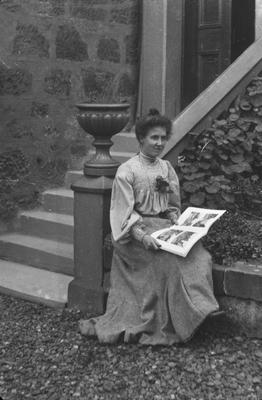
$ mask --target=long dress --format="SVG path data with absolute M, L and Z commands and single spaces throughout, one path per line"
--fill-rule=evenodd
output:
M 210 254 L 203 248 L 200 242 L 193 246 L 186 258 L 181 257 L 162 250 L 146 250 L 140 241 L 134 239 L 131 234 L 132 228 L 141 222 L 148 233 L 171 225 L 167 219 L 158 217 L 165 212 L 176 212 L 180 207 L 179 185 L 177 175 L 169 162 L 158 158 L 154 162 L 140 153 L 120 166 L 115 177 L 112 190 L 110 217 L 114 248 L 110 279 L 111 285 L 105 314 L 101 316 L 80 322 L 80 329 L 83 334 L 95 336 L 103 343 L 114 343 L 121 339 L 125 342 L 137 342 L 148 345 L 168 345 L 189 340 L 199 326 L 211 312 L 218 311 L 218 304 L 213 294 L 212 274 L 212 263 Z M 156 190 L 156 178 L 160 176 L 169 183 L 169 188 L 172 192 Z

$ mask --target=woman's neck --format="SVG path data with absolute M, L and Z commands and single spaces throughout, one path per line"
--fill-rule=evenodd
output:
M 157 157 L 147 156 L 149 155 L 144 154 L 142 150 L 140 150 L 140 156 L 145 160 L 151 163 L 154 163 L 156 161 Z

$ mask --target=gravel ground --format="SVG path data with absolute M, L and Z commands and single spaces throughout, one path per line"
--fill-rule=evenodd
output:
M 110 399 L 155 400 L 175 399 L 182 400 L 221 399 L 225 400 L 236 399 L 245 400 L 249 399 L 262 400 L 262 341 L 247 338 L 239 335 L 227 326 L 223 326 L 223 321 L 207 322 L 203 325 L 191 341 L 183 345 L 168 347 L 146 347 L 134 345 L 101 345 L 94 339 L 88 339 L 81 336 L 78 331 L 78 319 L 84 316 L 75 311 L 50 309 L 44 306 L 0 295 L 0 396 L 4 400 L 30 399 L 67 400 L 75 399 L 90 400 Z

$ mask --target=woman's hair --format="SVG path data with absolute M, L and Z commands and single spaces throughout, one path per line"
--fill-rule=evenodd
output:
M 171 132 L 172 123 L 170 119 L 166 116 L 165 115 L 161 115 L 157 109 L 150 109 L 148 113 L 148 114 L 138 119 L 136 123 L 135 130 L 136 137 L 139 142 L 141 142 L 141 139 L 145 138 L 148 133 L 150 129 L 157 127 L 161 127 L 165 129 L 167 135 L 167 139 L 169 139 Z

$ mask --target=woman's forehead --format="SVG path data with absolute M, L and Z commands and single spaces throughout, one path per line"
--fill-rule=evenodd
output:
M 154 127 L 153 127 L 148 130 L 147 136 L 152 136 L 156 135 L 161 136 L 165 136 L 167 135 L 166 130 L 165 128 L 158 126 Z

